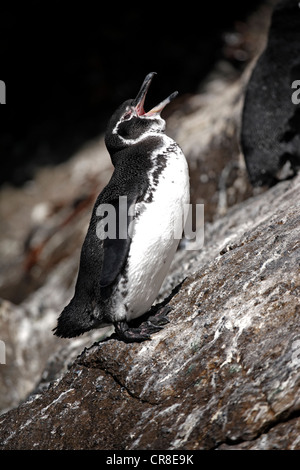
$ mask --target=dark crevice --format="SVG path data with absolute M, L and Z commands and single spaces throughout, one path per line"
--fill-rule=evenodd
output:
M 152 406 L 156 405 L 160 404 L 156 402 L 152 402 L 141 398 L 137 395 L 132 392 L 119 378 L 108 369 L 102 366 L 100 362 L 95 362 L 91 364 L 87 364 L 81 361 L 79 356 L 79 360 L 77 364 L 88 369 L 98 369 L 98 370 L 103 372 L 108 376 L 112 378 L 120 388 L 123 388 L 127 392 L 130 397 L 134 399 L 139 401 L 141 403 L 145 403 Z M 85 350 L 84 352 L 81 354 L 84 354 Z
M 158 405 L 159 403 L 152 402 L 141 398 L 133 393 L 127 386 L 120 381 L 118 377 L 117 377 L 108 370 L 106 369 L 100 369 L 108 375 L 113 378 L 113 379 L 121 388 L 125 389 L 129 396 L 134 399 L 139 401 L 140 403 L 144 403 L 149 405 L 154 406 Z

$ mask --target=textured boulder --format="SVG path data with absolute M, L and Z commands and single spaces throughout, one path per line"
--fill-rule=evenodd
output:
M 204 251 L 179 251 L 173 266 L 173 276 L 179 268 L 186 279 L 169 303 L 173 307 L 168 324 L 148 342 L 130 345 L 112 339 L 97 343 L 82 352 L 69 368 L 42 393 L 33 396 L 19 407 L 4 414 L 0 419 L 1 449 L 207 449 L 226 448 L 300 449 L 299 434 L 300 333 L 299 329 L 300 259 L 300 210 L 298 202 L 300 187 L 300 176 L 293 180 L 283 182 L 261 195 L 250 199 L 230 210 L 227 215 L 207 227 Z
M 248 84 L 245 99 L 241 140 L 243 150 L 251 182 L 255 185 L 265 184 L 270 185 L 295 174 L 300 167 L 300 102 L 299 97 L 300 75 L 300 9 L 298 0 L 281 0 L 275 7 L 272 17 L 267 46 L 258 60 Z
M 71 298 L 78 264 L 80 246 L 83 240 L 90 215 L 91 206 L 96 196 L 95 188 L 102 188 L 111 170 L 111 165 L 106 154 L 103 139 L 84 148 L 66 164 L 39 172 L 34 181 L 20 189 L 5 187 L 0 191 L 0 209 L 1 219 L 0 252 L 1 257 L 0 274 L 0 297 L 7 300 L 0 300 L 0 338 L 6 345 L 6 365 L 0 366 L 0 413 L 15 406 L 25 399 L 39 381 L 47 360 L 63 343 L 51 333 L 58 314 Z M 72 350 L 76 351 L 91 341 L 83 338 L 73 343 Z

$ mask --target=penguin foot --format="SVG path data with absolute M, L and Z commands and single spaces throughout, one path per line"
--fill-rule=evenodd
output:
M 115 335 L 111 335 L 118 339 L 122 340 L 127 343 L 136 342 L 140 342 L 151 339 L 151 334 L 155 333 L 161 330 L 163 326 L 155 325 L 150 321 L 148 320 L 142 323 L 139 327 L 134 328 L 130 328 L 127 322 L 123 321 L 114 323 L 115 331 Z

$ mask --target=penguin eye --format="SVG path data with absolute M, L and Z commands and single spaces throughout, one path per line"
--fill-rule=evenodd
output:
M 123 120 L 127 120 L 130 119 L 132 113 L 131 112 L 130 110 L 129 112 L 128 112 L 123 116 Z

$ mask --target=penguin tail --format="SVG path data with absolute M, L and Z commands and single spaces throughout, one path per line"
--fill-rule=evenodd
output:
M 65 338 L 69 338 L 78 336 L 92 329 L 99 327 L 101 323 L 97 317 L 95 316 L 94 309 L 89 303 L 85 304 L 83 301 L 78 301 L 75 296 L 70 302 L 63 310 L 60 315 L 57 322 L 57 326 L 52 330 L 54 334 L 59 337 Z

